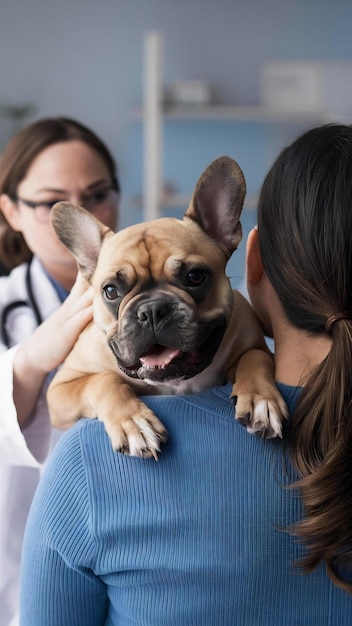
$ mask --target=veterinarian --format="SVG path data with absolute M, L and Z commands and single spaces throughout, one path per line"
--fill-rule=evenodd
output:
M 56 446 L 33 502 L 25 538 L 21 599 L 23 626 L 96 626 L 104 624 L 166 626 L 350 626 L 352 622 L 352 495 L 352 289 L 352 127 L 333 125 L 320 127 L 305 133 L 281 153 L 264 181 L 259 203 L 258 228 L 250 233 L 247 246 L 247 276 L 250 298 L 268 333 L 272 332 L 275 340 L 275 377 L 291 414 L 282 440 L 256 438 L 234 419 L 230 384 L 194 396 L 144 397 L 170 434 L 158 461 L 115 454 L 101 421 L 83 420 L 69 430 Z
M 1 333 L 0 356 L 0 463 L 1 469 L 0 494 L 0 626 L 17 625 L 19 573 L 23 534 L 28 512 L 43 464 L 58 434 L 50 426 L 45 396 L 50 375 L 70 351 L 79 333 L 92 317 L 92 294 L 82 278 L 76 282 L 77 268 L 75 260 L 54 234 L 49 219 L 51 206 L 58 200 L 68 200 L 84 206 L 112 229 L 116 228 L 118 214 L 119 186 L 114 160 L 104 143 L 89 129 L 75 121 L 63 118 L 41 119 L 28 126 L 11 139 L 0 158 L 0 259 L 11 271 L 9 276 L 0 278 L 0 325 Z

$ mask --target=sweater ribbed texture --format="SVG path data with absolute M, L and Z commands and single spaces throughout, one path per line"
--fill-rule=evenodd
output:
M 62 437 L 56 448 L 34 500 L 25 538 L 21 599 L 22 609 L 21 626 L 97 626 L 101 624 L 131 626 L 352 626 L 352 598 L 329 582 L 323 566 L 310 575 L 301 576 L 292 563 L 303 554 L 301 545 L 280 527 L 289 525 L 300 518 L 302 511 L 297 494 L 282 487 L 289 482 L 284 470 L 282 442 L 255 438 L 234 420 L 232 407 L 228 399 L 230 388 L 226 386 L 196 396 L 147 398 L 148 405 L 157 413 L 169 432 L 169 441 L 163 448 L 158 461 L 128 457 L 114 453 L 102 424 L 96 420 L 83 420 Z M 296 389 L 280 387 L 291 408 L 297 398 Z

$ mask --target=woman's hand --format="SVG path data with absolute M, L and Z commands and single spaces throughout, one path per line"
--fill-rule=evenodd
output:
M 55 312 L 35 330 L 32 336 L 25 342 L 26 346 L 27 357 L 34 368 L 37 364 L 44 373 L 48 373 L 60 365 L 69 353 L 83 328 L 87 325 L 92 318 L 93 312 L 92 304 L 93 298 L 93 290 L 80 273 L 79 273 L 70 293 L 67 298 L 57 311 Z
M 33 412 L 44 381 L 48 373 L 55 369 L 63 362 L 75 343 L 80 333 L 91 320 L 93 315 L 93 290 L 80 273 L 79 273 L 70 293 L 65 302 L 18 347 L 14 361 L 14 399 L 17 410 L 19 423 L 24 426 Z

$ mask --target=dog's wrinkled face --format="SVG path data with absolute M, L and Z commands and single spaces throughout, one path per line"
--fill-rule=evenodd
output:
M 96 291 L 94 310 L 95 322 L 104 332 L 121 370 L 131 377 L 142 379 L 151 384 L 192 377 L 207 367 L 211 362 L 221 342 L 232 310 L 233 298 L 231 286 L 225 274 L 226 259 L 222 250 L 193 222 L 165 218 L 156 221 L 130 227 L 104 240 L 99 256 L 97 266 L 91 281 Z
M 84 209 L 62 201 L 52 209 L 52 224 L 59 238 L 75 256 L 81 272 L 95 288 L 94 317 L 95 323 L 104 334 L 121 370 L 133 378 L 139 378 L 151 384 L 190 378 L 205 369 L 211 362 L 222 340 L 232 313 L 233 293 L 225 273 L 226 263 L 241 240 L 242 234 L 240 219 L 245 193 L 245 183 L 243 174 L 237 163 L 229 157 L 219 157 L 206 168 L 197 183 L 189 206 L 182 220 L 164 218 L 129 227 L 115 234 Z

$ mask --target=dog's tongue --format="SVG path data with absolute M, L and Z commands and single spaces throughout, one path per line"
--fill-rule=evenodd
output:
M 140 358 L 141 363 L 146 366 L 152 368 L 158 367 L 164 369 L 168 366 L 170 362 L 180 354 L 179 350 L 163 346 L 158 344 L 153 346 L 148 352 Z

